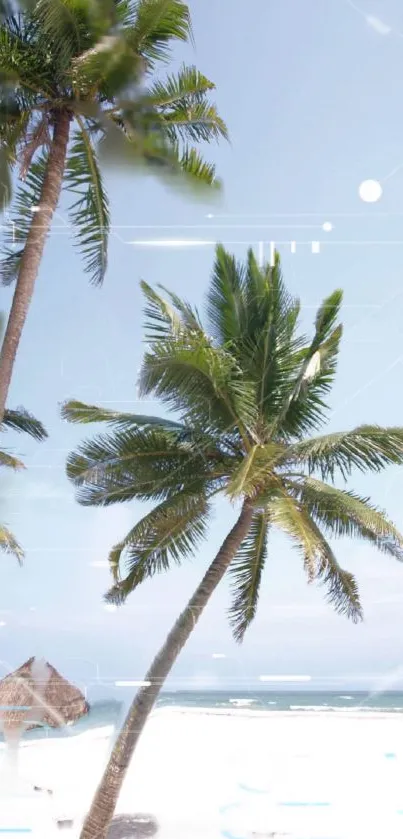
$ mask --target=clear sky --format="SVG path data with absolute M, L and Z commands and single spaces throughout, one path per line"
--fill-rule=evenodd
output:
M 142 513 L 140 504 L 98 511 L 78 506 L 64 472 L 65 455 L 85 434 L 61 422 L 57 404 L 71 397 L 124 410 L 159 412 L 158 404 L 138 404 L 135 381 L 142 352 L 142 302 L 138 281 L 161 282 L 201 306 L 213 260 L 213 248 L 161 249 L 132 246 L 132 239 L 189 238 L 224 241 L 240 257 L 249 243 L 299 241 L 294 255 L 287 244 L 279 244 L 287 286 L 303 300 L 303 325 L 308 329 L 320 300 L 337 286 L 345 290 L 343 314 L 345 333 L 329 428 L 346 429 L 362 422 L 402 425 L 403 169 L 391 174 L 403 161 L 403 120 L 400 107 L 403 70 L 403 14 L 399 0 L 362 0 L 362 7 L 346 0 L 229 0 L 191 0 L 197 51 L 177 49 L 176 60 L 194 63 L 217 84 L 216 101 L 229 127 L 232 143 L 208 149 L 226 185 L 220 204 L 198 203 L 183 194 L 170 192 L 155 181 L 112 170 L 107 175 L 114 224 L 107 276 L 102 290 L 90 287 L 64 221 L 63 202 L 49 242 L 15 370 L 8 406 L 24 405 L 44 421 L 50 436 L 44 445 L 10 435 L 8 444 L 25 459 L 29 469 L 19 477 L 2 476 L 2 516 L 26 548 L 26 564 L 21 570 L 5 555 L 0 566 L 0 652 L 2 670 L 14 668 L 30 655 L 44 655 L 67 675 L 89 682 L 98 671 L 108 679 L 140 679 L 171 624 L 197 584 L 235 515 L 224 501 L 218 507 L 210 538 L 193 561 L 143 586 L 117 613 L 106 612 L 101 598 L 108 585 L 108 570 L 90 563 L 106 560 L 109 549 Z M 336 546 L 339 560 L 359 577 L 366 620 L 357 627 L 331 612 L 318 588 L 306 586 L 296 552 L 280 537 L 272 541 L 261 593 L 259 613 L 241 648 L 232 641 L 226 618 L 229 590 L 223 582 L 177 664 L 169 684 L 174 688 L 258 684 L 259 674 L 309 674 L 321 680 L 314 684 L 401 687 L 403 654 L 403 567 L 361 545 L 343 541 Z M 381 476 L 354 480 L 350 487 L 373 497 L 403 527 L 401 470 L 390 470 Z M 360 183 L 369 177 L 383 182 L 381 201 L 368 205 L 357 196 Z M 9 307 L 12 292 L 3 289 L 1 309 Z M 311 254 L 310 241 L 322 241 L 320 254 Z M 333 225 L 330 233 L 322 230 L 325 221 Z

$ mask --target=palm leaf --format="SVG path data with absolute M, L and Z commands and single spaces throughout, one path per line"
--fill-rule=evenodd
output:
M 144 314 L 146 318 L 145 329 L 146 327 L 145 338 L 152 341 L 165 338 L 169 336 L 178 337 L 183 330 L 183 323 L 181 319 L 173 308 L 145 282 L 141 280 L 141 288 L 146 299 L 146 305 L 144 309 Z
M 222 185 L 221 181 L 217 178 L 215 165 L 207 162 L 197 150 L 196 148 L 186 146 L 182 151 L 178 147 L 174 147 L 175 154 L 172 159 L 172 163 L 168 169 L 167 174 L 169 178 L 181 176 L 185 176 L 184 183 L 188 183 L 190 188 L 194 190 L 202 190 L 206 187 L 212 187 L 217 190 L 221 190 Z
M 162 115 L 162 125 L 168 136 L 173 143 L 180 141 L 195 143 L 201 141 L 208 142 L 213 139 L 228 138 L 227 126 L 219 115 L 215 106 L 208 101 L 206 94 L 216 88 L 214 84 L 199 72 L 196 67 L 183 66 L 176 75 L 169 75 L 165 81 L 157 80 L 146 94 L 146 101 Z
M 137 523 L 122 541 L 111 552 L 109 558 L 115 580 L 115 585 L 107 597 L 110 602 L 121 602 L 140 584 L 147 578 L 169 569 L 171 559 L 178 565 L 185 558 L 193 554 L 201 540 L 205 539 L 210 512 L 209 506 L 203 494 L 191 495 L 187 492 L 181 492 L 159 505 Z M 120 570 L 122 555 L 124 555 L 127 571 L 123 577 Z
M 2 424 L 5 428 L 9 428 L 15 431 L 25 433 L 32 437 L 37 441 L 41 441 L 47 438 L 48 434 L 42 423 L 26 410 L 23 408 L 19 408 L 16 410 L 12 410 L 6 409 L 3 417 Z
M 233 502 L 237 497 L 259 498 L 263 491 L 267 490 L 270 484 L 276 486 L 280 480 L 274 473 L 274 468 L 283 457 L 286 450 L 284 446 L 274 443 L 263 444 L 257 444 L 251 447 L 248 453 L 244 456 L 239 465 L 233 465 L 232 473 L 226 491 Z
M 355 622 L 362 620 L 362 611 L 356 583 L 353 575 L 340 567 L 328 543 L 303 504 L 295 500 L 285 493 L 269 502 L 268 509 L 271 521 L 291 538 L 302 557 L 309 582 L 320 580 L 327 589 L 328 600 L 339 614 L 344 614 Z
M 353 493 L 338 489 L 312 477 L 305 476 L 292 480 L 284 479 L 290 490 L 318 525 L 325 528 L 333 537 L 340 537 L 361 538 L 369 542 L 380 551 L 390 555 L 403 562 L 403 536 L 388 518 L 384 512 L 373 505 L 368 500 Z
M 215 259 L 207 297 L 207 313 L 210 332 L 214 335 L 217 341 L 224 345 L 228 342 L 234 342 L 242 336 L 246 322 L 246 315 L 244 307 L 243 288 L 245 268 L 236 261 L 235 257 L 229 254 L 222 245 L 217 245 Z
M 379 472 L 388 465 L 403 463 L 403 427 L 382 428 L 378 426 L 364 425 L 347 432 L 338 432 L 306 440 L 290 446 L 286 457 L 287 465 L 304 464 L 310 473 L 318 470 L 323 480 L 329 478 L 333 479 L 337 469 L 344 479 L 349 476 L 354 468 L 364 472 L 374 471 Z
M 120 429 L 108 435 L 100 435 L 82 444 L 67 460 L 67 473 L 78 489 L 77 498 L 80 503 L 86 505 L 94 504 L 104 506 L 137 498 L 147 500 L 164 500 L 189 483 L 193 486 L 197 480 L 210 484 L 218 480 L 229 471 L 221 451 L 214 447 L 211 440 L 202 446 L 178 439 L 178 434 L 160 427 Z
M 187 103 L 190 105 L 194 104 L 201 103 L 205 100 L 205 95 L 215 89 L 215 84 L 205 76 L 194 66 L 183 65 L 176 74 L 168 74 L 164 80 L 156 79 L 148 89 L 146 95 L 146 99 L 152 106 L 168 112 L 173 107 Z
M 107 267 L 107 251 L 109 227 L 110 223 L 108 203 L 92 142 L 85 124 L 80 117 L 76 116 L 79 128 L 73 137 L 66 168 L 65 181 L 68 190 L 79 194 L 79 197 L 70 208 L 70 215 L 74 228 L 77 245 L 86 262 L 86 270 L 90 275 L 92 282 L 98 286 L 103 282 Z
M 277 527 L 290 537 L 301 556 L 303 560 L 304 567 L 310 582 L 314 580 L 318 571 L 318 560 L 320 556 L 320 541 L 308 514 L 300 503 L 299 503 L 283 488 L 282 492 L 272 497 L 267 506 L 268 513 L 273 526 Z
M 214 347 L 205 336 L 188 334 L 181 339 L 155 343 L 151 352 L 145 354 L 139 378 L 139 389 L 141 397 L 153 393 L 172 409 L 181 413 L 183 422 L 192 425 L 199 424 L 206 429 L 213 427 L 227 431 L 235 428 L 243 437 L 246 433 L 245 429 L 253 427 L 255 420 L 254 386 L 244 379 L 232 356 L 221 349 Z
M 186 430 L 182 424 L 169 420 L 163 418 L 145 415 L 140 415 L 114 411 L 96 406 L 88 405 L 76 400 L 71 400 L 62 404 L 61 411 L 62 418 L 70 422 L 83 424 L 104 422 L 119 428 L 128 428 L 150 426 L 154 426 L 163 429 L 175 431 L 181 434 L 185 434 Z
M 298 373 L 292 382 L 276 421 L 276 428 L 282 428 L 287 434 L 297 436 L 307 432 L 316 427 L 322 422 L 325 416 L 326 406 L 321 397 L 330 390 L 334 377 L 342 330 L 341 326 L 335 327 L 335 323 L 339 314 L 342 298 L 342 292 L 338 289 L 326 299 L 318 311 L 315 322 L 315 333 L 309 347 L 301 353 L 301 361 Z
M 229 568 L 229 572 L 232 583 L 233 600 L 229 614 L 230 623 L 232 627 L 235 640 L 241 643 L 245 633 L 256 614 L 261 579 L 267 555 L 267 543 L 269 520 L 267 511 L 254 513 L 249 533 L 241 546 Z
M 98 10 L 106 11 L 102 0 L 101 6 L 98 0 L 36 0 L 33 16 L 38 23 L 42 34 L 52 45 L 53 54 L 55 55 L 58 68 L 61 74 L 69 67 L 72 59 L 91 46 L 94 41 L 102 34 L 102 29 L 108 21 Z
M 0 467 L 5 467 L 10 468 L 14 470 L 21 470 L 25 468 L 24 464 L 17 458 L 0 449 Z
M 182 0 L 138 0 L 135 9 L 135 19 L 132 26 L 126 28 L 126 37 L 133 52 L 143 57 L 149 69 L 153 69 L 157 62 L 165 61 L 170 57 L 172 41 L 179 40 L 184 42 L 192 40 L 192 32 L 189 8 Z
M 9 224 L 5 225 L 3 229 L 4 244 L 3 248 L 4 258 L 0 260 L 0 282 L 6 286 L 11 285 L 17 278 L 21 261 L 32 220 L 32 208 L 39 207 L 44 179 L 46 171 L 47 157 L 46 153 L 42 153 L 39 158 L 32 163 L 27 173 L 25 182 L 19 186 L 14 200 L 13 211 L 13 217 Z
M 0 525 L 0 550 L 11 555 L 15 557 L 21 566 L 23 561 L 24 556 L 24 552 L 19 544 L 11 532 L 4 525 Z
M 72 62 L 72 68 L 71 72 L 73 88 L 77 96 L 87 99 L 96 91 L 108 100 L 112 101 L 131 86 L 140 84 L 143 66 L 140 56 L 135 54 L 121 33 L 116 33 L 101 38 L 88 50 L 78 55 Z
M 355 623 L 363 621 L 363 613 L 357 583 L 353 574 L 341 568 L 330 546 L 319 529 L 313 521 L 308 519 L 310 525 L 318 540 L 318 565 L 316 577 L 326 589 L 327 600 L 339 615 L 344 615 Z
M 51 54 L 36 29 L 31 15 L 18 15 L 12 14 L 6 18 L 0 28 L 0 72 L 2 81 L 14 86 L 17 95 L 35 93 L 41 97 L 51 96 L 54 89 L 54 68 Z

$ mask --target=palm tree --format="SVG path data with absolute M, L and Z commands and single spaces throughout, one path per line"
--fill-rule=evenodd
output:
M 199 313 L 175 295 L 164 290 L 164 298 L 144 282 L 147 349 L 140 374 L 141 394 L 157 396 L 179 417 L 174 420 L 120 413 L 76 402 L 65 403 L 63 417 L 77 423 L 105 423 L 113 430 L 84 443 L 67 460 L 67 474 L 76 486 L 80 504 L 105 506 L 138 498 L 156 504 L 109 553 L 114 582 L 105 599 L 119 605 L 146 579 L 193 554 L 207 534 L 213 500 L 222 493 L 239 509 L 237 519 L 202 580 L 156 656 L 129 711 L 87 817 L 80 839 L 104 838 L 115 807 L 122 782 L 145 723 L 166 678 L 220 581 L 228 574 L 234 592 L 229 617 L 236 641 L 240 642 L 255 615 L 270 533 L 277 528 L 285 533 L 300 554 L 309 582 L 319 581 L 336 610 L 356 622 L 363 618 L 356 579 L 339 565 L 328 537 L 357 537 L 393 557 L 403 560 L 403 537 L 390 520 L 367 499 L 333 484 L 337 474 L 346 479 L 354 468 L 368 473 L 403 461 L 403 428 L 383 428 L 367 424 L 349 431 L 316 436 L 326 417 L 326 397 L 334 380 L 342 328 L 337 322 L 343 293 L 335 290 L 318 309 L 312 340 L 298 333 L 299 302 L 288 294 L 282 280 L 278 256 L 274 267 L 259 267 L 251 250 L 245 264 L 240 264 L 219 245 L 207 298 L 207 330 L 203 328 Z
M 108 202 L 102 180 L 100 162 L 112 156 L 135 167 L 143 165 L 177 183 L 179 174 L 192 185 L 218 186 L 214 165 L 204 162 L 195 146 L 227 135 L 226 127 L 208 98 L 215 85 L 194 67 L 183 66 L 175 75 L 157 76 L 161 65 L 170 58 L 173 41 L 188 41 L 192 36 L 188 5 L 179 0 L 25 0 L 19 14 L 9 14 L 0 25 L 0 60 L 2 91 L 0 107 L 0 175 L 4 183 L 7 166 L 18 166 L 22 182 L 15 198 L 15 215 L 8 223 L 6 254 L 0 264 L 0 278 L 4 284 L 17 283 L 0 358 L 0 421 L 3 414 L 13 367 L 37 277 L 46 240 L 63 186 L 74 198 L 69 214 L 76 241 L 93 284 L 102 284 L 106 269 L 109 220 Z

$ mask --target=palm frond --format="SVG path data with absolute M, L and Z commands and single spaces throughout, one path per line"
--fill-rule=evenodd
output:
M 148 426 L 174 431 L 184 435 L 187 429 L 182 424 L 163 418 L 146 415 L 140 415 L 115 411 L 97 406 L 89 405 L 76 400 L 71 400 L 64 403 L 61 408 L 61 417 L 69 422 L 83 424 L 104 422 L 119 428 L 147 427 Z
M 256 614 L 262 574 L 267 556 L 267 544 L 269 521 L 269 517 L 266 511 L 254 513 L 248 536 L 244 541 L 230 566 L 229 571 L 233 596 L 233 601 L 229 613 L 230 624 L 236 641 L 241 642 L 245 633 Z
M 284 457 L 285 447 L 278 443 L 254 444 L 238 465 L 234 464 L 229 482 L 226 491 L 233 501 L 241 496 L 252 498 L 257 497 L 269 489 L 270 484 L 275 487 L 280 480 L 275 474 L 275 466 Z
M 73 89 L 76 95 L 82 98 L 90 98 L 95 91 L 107 100 L 112 101 L 118 97 L 130 86 L 139 85 L 143 69 L 143 64 L 140 56 L 136 55 L 128 44 L 122 33 L 115 32 L 100 39 L 88 50 L 79 54 L 72 62 L 71 74 Z
M 129 44 L 133 51 L 144 58 L 150 71 L 157 62 L 165 61 L 170 57 L 172 42 L 178 40 L 184 42 L 192 40 L 192 32 L 189 8 L 182 0 L 138 0 L 135 9 L 135 19 L 130 27 L 126 27 L 126 36 Z
M 5 467 L 10 468 L 16 471 L 19 470 L 25 469 L 25 467 L 21 460 L 11 455 L 4 451 L 5 450 L 0 449 L 0 467 Z
M 301 362 L 297 376 L 291 381 L 290 386 L 278 415 L 275 428 L 280 428 L 290 435 L 299 436 L 310 431 L 323 421 L 327 409 L 321 397 L 328 392 L 333 381 L 342 330 L 341 326 L 334 326 L 338 316 L 342 300 L 342 294 L 341 290 L 335 290 L 323 303 L 318 311 L 315 322 L 315 334 L 308 348 L 300 353 Z
M 267 510 L 272 524 L 288 535 L 294 544 L 303 560 L 304 568 L 311 583 L 315 579 L 318 569 L 318 558 L 320 554 L 320 541 L 306 510 L 284 489 L 272 497 L 267 506 Z
M 52 50 L 56 60 L 56 66 L 62 75 L 69 67 L 72 59 L 88 48 L 101 36 L 103 28 L 108 25 L 108 20 L 104 17 L 105 11 L 104 0 L 51 0 L 37 0 L 33 12 L 33 18 L 38 23 L 42 36 L 52 44 Z
M 330 546 L 317 526 L 311 519 L 307 518 L 309 525 L 316 534 L 318 542 L 318 565 L 315 577 L 325 588 L 327 600 L 337 613 L 346 617 L 356 623 L 363 621 L 363 613 L 357 583 L 354 575 L 342 568 L 339 564 Z
M 253 251 L 249 250 L 247 258 L 245 281 L 245 310 L 247 314 L 245 327 L 240 345 L 240 351 L 248 368 L 256 376 L 260 411 L 268 427 L 272 427 L 286 395 L 289 385 L 299 366 L 298 361 L 304 338 L 296 335 L 300 305 L 299 301 L 291 296 L 285 286 L 282 275 L 279 256 L 276 252 L 274 264 L 267 264 L 260 269 Z
M 183 329 L 183 322 L 175 310 L 159 295 L 145 281 L 141 281 L 140 285 L 146 300 L 146 305 L 144 308 L 144 314 L 146 318 L 145 328 L 146 328 L 145 336 L 146 340 L 156 341 L 170 336 L 178 337 Z
M 255 405 L 253 384 L 245 380 L 233 357 L 224 350 L 213 346 L 206 336 L 187 334 L 177 340 L 162 341 L 153 345 L 152 351 L 145 354 L 139 378 L 139 388 L 141 396 L 153 394 L 158 397 L 174 411 L 179 411 L 185 424 L 200 425 L 206 428 L 213 427 L 227 430 L 236 428 L 242 436 L 245 428 L 252 428 L 255 421 Z
M 217 190 L 221 190 L 222 184 L 216 173 L 216 169 L 215 165 L 204 160 L 204 159 L 197 149 L 193 147 L 186 146 L 181 150 L 175 146 L 174 151 L 178 153 L 172 159 L 172 163 L 167 172 L 169 177 L 185 176 L 184 184 L 187 182 L 190 188 L 194 190 L 202 190 L 206 187 L 211 187 Z
M 205 95 L 215 89 L 215 84 L 205 76 L 194 66 L 182 65 L 177 74 L 168 74 L 164 80 L 156 79 L 146 92 L 146 100 L 154 107 L 160 108 L 163 112 L 168 111 L 174 106 L 183 105 L 188 101 L 189 105 L 201 103 L 205 100 Z
M 4 256 L 0 261 L 0 282 L 6 286 L 13 284 L 17 278 L 19 269 L 32 219 L 32 212 L 40 203 L 41 196 L 46 169 L 47 157 L 46 153 L 42 153 L 31 165 L 27 173 L 25 182 L 19 185 L 14 201 L 12 218 L 8 224 L 4 226 L 3 233 L 4 244 L 3 249 Z
M 228 253 L 222 245 L 217 245 L 215 259 L 207 296 L 207 312 L 210 330 L 218 342 L 224 345 L 228 342 L 234 342 L 242 336 L 246 322 L 246 316 L 243 293 L 245 270 L 243 265 L 236 260 L 234 256 Z
M 54 91 L 54 67 L 51 53 L 38 33 L 31 15 L 12 14 L 6 18 L 0 28 L 0 72 L 2 81 L 14 86 L 17 95 L 32 93 L 40 97 L 51 96 Z
M 15 410 L 6 409 L 1 424 L 4 431 L 4 427 L 27 434 L 36 440 L 41 441 L 47 438 L 48 434 L 42 423 L 24 408 L 19 408 Z
M 381 471 L 385 466 L 395 464 L 399 465 L 403 463 L 403 428 L 398 427 L 384 428 L 373 425 L 362 425 L 348 432 L 338 432 L 306 440 L 290 446 L 286 457 L 287 465 L 303 464 L 310 472 L 319 471 L 323 480 L 333 479 L 338 470 L 344 479 L 352 473 L 354 468 L 362 472 Z
M 201 541 L 205 538 L 210 514 L 210 507 L 203 494 L 190 495 L 187 491 L 181 492 L 159 505 L 137 523 L 122 541 L 111 551 L 109 559 L 115 581 L 115 585 L 108 599 L 116 601 L 116 594 L 121 602 L 140 584 L 147 578 L 169 569 L 171 561 L 179 565 L 184 558 L 193 554 Z M 122 556 L 125 561 L 126 571 L 122 574 L 120 567 Z
M 323 528 L 333 537 L 341 537 L 360 538 L 366 540 L 381 552 L 388 554 L 403 562 L 403 536 L 382 510 L 370 503 L 369 499 L 361 497 L 354 493 L 339 489 L 312 477 L 305 476 L 300 478 L 290 479 L 284 479 L 291 492 L 318 525 Z
M 91 281 L 98 286 L 102 283 L 107 269 L 107 250 L 110 221 L 108 202 L 104 189 L 95 151 L 88 131 L 84 122 L 77 116 L 79 129 L 72 138 L 72 145 L 68 158 L 65 175 L 65 182 L 69 191 L 76 193 L 79 197 L 70 208 L 69 212 L 74 228 L 77 245 L 86 262 L 85 270 L 90 274 Z
M 162 117 L 162 126 L 173 143 L 180 141 L 195 143 L 202 141 L 208 142 L 222 138 L 228 139 L 228 132 L 225 123 L 219 115 L 215 105 L 209 102 L 206 94 L 215 89 L 215 85 L 194 67 L 183 66 L 176 75 L 170 74 L 165 81 L 157 80 L 146 94 L 146 100 L 153 108 L 157 108 Z
M 295 500 L 286 491 L 269 502 L 268 509 L 271 521 L 292 539 L 295 546 L 302 556 L 309 583 L 318 580 L 326 587 L 328 600 L 339 614 L 343 614 L 356 622 L 362 619 L 362 611 L 356 582 L 353 575 L 340 567 L 327 541 L 303 504 Z
M 22 565 L 24 557 L 24 552 L 23 550 L 9 529 L 3 525 L 0 525 L 0 550 L 15 557 L 17 560 L 19 565 Z
M 70 454 L 67 461 L 67 475 L 78 488 L 77 499 L 81 504 L 104 506 L 137 498 L 147 500 L 163 500 L 177 492 L 185 485 L 192 485 L 194 493 L 197 486 L 213 482 L 228 471 L 227 465 L 219 450 L 210 444 L 210 448 L 178 440 L 178 434 L 161 428 L 143 428 L 119 429 L 108 435 L 100 435 L 81 444 L 77 451 Z

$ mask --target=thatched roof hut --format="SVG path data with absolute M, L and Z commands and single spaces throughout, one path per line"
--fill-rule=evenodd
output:
M 11 730 L 35 728 L 42 724 L 55 728 L 77 720 L 89 712 L 89 705 L 80 690 L 65 680 L 52 665 L 44 661 L 37 661 L 33 656 L 16 670 L 8 675 L 0 681 L 0 728 L 6 736 Z

